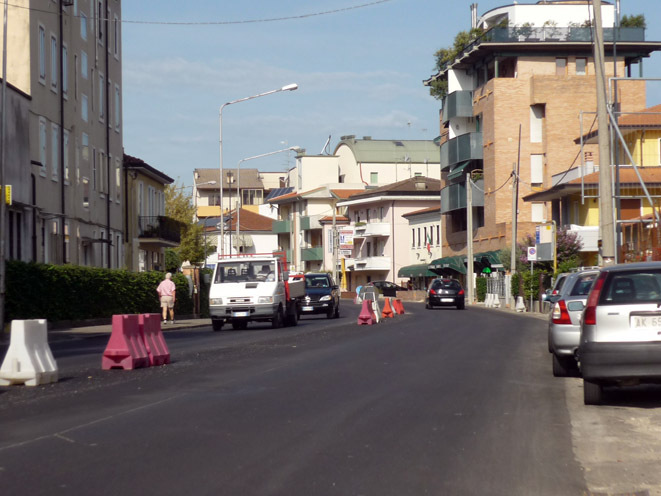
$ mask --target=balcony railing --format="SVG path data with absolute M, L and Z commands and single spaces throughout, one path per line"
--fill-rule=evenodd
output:
M 291 221 L 289 220 L 279 220 L 277 221 L 273 221 L 272 228 L 272 232 L 276 234 L 287 233 L 291 232 Z
M 391 236 L 391 227 L 389 223 L 379 222 L 370 222 L 362 224 L 358 225 L 355 225 L 354 232 L 354 237 L 358 238 L 362 238 L 380 236 Z
M 441 146 L 440 152 L 441 170 L 445 170 L 461 162 L 472 160 L 482 160 L 483 156 L 482 139 L 482 132 L 474 132 L 461 135 L 449 140 Z
M 172 218 L 163 216 L 138 216 L 138 237 L 140 238 L 165 240 L 174 243 L 180 243 L 181 237 L 181 230 L 184 224 Z
M 466 209 L 467 205 L 466 200 L 466 182 L 462 182 L 449 185 L 441 190 L 441 212 L 442 214 L 461 209 Z M 481 179 L 474 182 L 472 193 L 472 199 L 473 207 L 484 207 L 484 190 L 483 180 Z
M 391 261 L 391 257 L 381 256 L 372 256 L 368 257 L 361 257 L 353 259 L 355 271 L 370 270 L 390 270 L 392 267 Z
M 302 216 L 300 219 L 301 230 L 305 230 L 322 229 L 322 225 L 320 224 L 319 220 L 325 216 L 321 215 L 313 215 L 311 216 Z
M 446 96 L 443 100 L 443 122 L 445 123 L 455 117 L 473 117 L 472 91 L 454 91 Z
M 323 247 L 320 246 L 318 247 L 305 248 L 301 249 L 301 261 L 318 261 L 323 260 Z

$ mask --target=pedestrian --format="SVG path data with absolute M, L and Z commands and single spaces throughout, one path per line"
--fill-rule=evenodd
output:
M 167 324 L 167 313 L 169 308 L 170 318 L 170 323 L 174 324 L 174 311 L 176 287 L 172 279 L 172 275 L 169 271 L 165 276 L 165 279 L 161 282 L 157 288 L 157 291 L 159 295 L 162 309 L 163 324 Z

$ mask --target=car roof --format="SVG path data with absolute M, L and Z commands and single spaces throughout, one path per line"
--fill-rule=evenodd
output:
M 601 269 L 603 271 L 610 272 L 623 271 L 638 270 L 661 269 L 661 261 L 652 261 L 650 262 L 642 262 L 622 264 L 610 265 L 612 266 L 606 266 Z

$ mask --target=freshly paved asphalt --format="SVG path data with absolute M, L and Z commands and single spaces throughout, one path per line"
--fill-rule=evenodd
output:
M 357 326 L 358 307 L 346 303 L 340 319 L 307 318 L 297 327 L 271 331 L 266 326 L 216 333 L 207 328 L 165 332 L 174 362 L 170 365 L 131 371 L 100 371 L 100 358 L 107 336 L 59 341 L 52 346 L 60 368 L 60 383 L 32 388 L 0 388 L 0 491 L 4 494 L 83 494 L 372 495 L 584 495 L 584 476 L 573 454 L 570 423 L 562 383 L 550 376 L 544 324 L 537 318 L 478 308 L 425 310 L 421 304 L 407 304 L 408 313 L 376 326 Z

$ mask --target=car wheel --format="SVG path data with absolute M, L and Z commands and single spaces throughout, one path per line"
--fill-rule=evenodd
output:
M 327 317 L 327 319 L 329 319 L 333 318 L 334 314 L 334 309 L 332 306 L 328 311 L 326 315 Z
M 458 304 L 456 308 L 459 310 L 463 310 L 465 307 L 465 302 L 462 302 Z
M 271 324 L 272 329 L 277 329 L 282 327 L 284 318 L 283 317 L 283 312 L 281 306 L 277 311 L 273 319 L 272 320 L 272 326 Z
M 212 325 L 213 331 L 221 331 L 224 324 L 224 321 L 220 319 L 212 319 Z
M 585 380 L 583 381 L 584 401 L 584 405 L 597 405 L 601 404 L 603 397 L 603 389 L 601 385 L 590 381 Z
M 568 377 L 572 375 L 573 369 L 577 368 L 574 365 L 572 368 L 572 361 L 576 363 L 573 357 L 559 357 L 553 353 L 552 356 L 552 368 L 554 377 Z
M 340 316 L 340 312 L 339 303 L 335 306 L 334 318 L 339 318 Z
M 248 327 L 248 322 L 244 320 L 239 320 L 235 321 L 232 321 L 232 328 L 235 330 L 244 330 Z
M 425 307 L 426 309 L 430 309 L 431 307 L 428 301 L 425 302 Z

